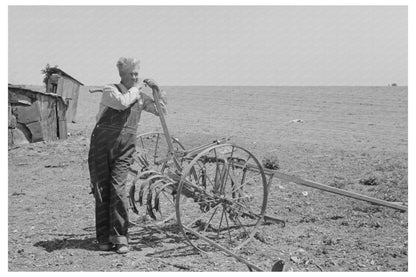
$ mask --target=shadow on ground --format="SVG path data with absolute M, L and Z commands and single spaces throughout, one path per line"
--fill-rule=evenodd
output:
M 155 249 L 159 247 L 163 247 L 166 244 L 185 244 L 186 240 L 180 232 L 178 227 L 175 223 L 170 225 L 162 225 L 164 226 L 151 225 L 135 227 L 130 228 L 129 235 L 129 242 L 131 250 L 136 251 L 140 251 L 144 248 L 150 248 Z M 87 227 L 83 229 L 89 233 L 77 234 L 54 233 L 48 234 L 53 237 L 53 239 L 36 242 L 33 246 L 43 248 L 48 252 L 52 252 L 56 250 L 69 249 L 82 249 L 94 251 L 99 251 L 95 237 L 93 233 L 94 229 L 93 227 Z M 175 252 L 175 254 L 186 256 L 197 252 L 190 246 L 185 245 L 168 251 Z M 190 250 L 185 253 L 179 254 L 180 250 L 187 248 Z M 163 251 L 153 253 L 151 256 L 161 254 Z

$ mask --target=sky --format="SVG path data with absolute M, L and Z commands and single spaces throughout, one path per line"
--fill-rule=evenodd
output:
M 8 82 L 15 84 L 42 84 L 41 70 L 47 64 L 56 65 L 86 85 L 102 85 L 119 81 L 116 63 L 119 57 L 126 56 L 138 57 L 141 61 L 141 77 L 154 79 L 162 85 L 273 85 L 277 86 L 362 85 L 385 85 L 393 83 L 408 85 L 408 22 L 406 6 L 8 6 Z

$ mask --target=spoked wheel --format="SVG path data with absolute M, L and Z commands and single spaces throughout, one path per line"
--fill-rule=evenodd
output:
M 166 139 L 163 133 L 151 132 L 137 136 L 136 148 L 136 152 L 134 156 L 134 164 L 132 165 L 133 181 L 130 190 L 130 202 L 132 210 L 144 220 L 151 218 L 162 223 L 175 218 L 175 203 L 174 196 L 177 190 L 178 180 L 170 179 L 168 173 L 175 170 L 170 157 L 167 144 Z M 172 142 L 175 152 L 179 152 L 184 150 L 183 145 L 176 139 L 172 137 Z
M 246 244 L 254 237 L 266 210 L 267 198 L 267 185 L 265 175 L 262 167 L 258 160 L 248 151 L 244 148 L 228 144 L 223 144 L 211 147 L 205 150 L 192 159 L 185 168 L 178 189 L 178 195 L 189 195 L 193 196 L 186 203 L 182 202 L 177 197 L 176 206 L 177 220 L 181 231 L 191 245 L 202 251 L 207 251 L 214 242 L 222 247 L 235 252 Z

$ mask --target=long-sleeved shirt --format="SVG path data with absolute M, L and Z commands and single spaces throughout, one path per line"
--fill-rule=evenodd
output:
M 136 87 L 128 89 L 121 83 L 117 85 L 121 89 L 121 93 L 114 85 L 108 85 L 104 87 L 98 113 L 96 117 L 96 121 L 98 121 L 105 110 L 108 107 L 118 110 L 124 110 L 128 108 L 132 105 L 137 101 L 139 102 L 139 113 L 143 110 L 158 115 L 154 100 Z M 163 91 L 161 91 L 160 96 L 160 102 L 162 109 L 165 115 L 167 112 L 167 104 L 166 93 Z

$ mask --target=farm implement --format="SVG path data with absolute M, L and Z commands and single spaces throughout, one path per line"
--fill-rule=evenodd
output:
M 396 209 L 407 211 L 406 206 L 377 199 L 339 189 L 289 175 L 266 167 L 248 150 L 230 142 L 229 138 L 223 138 L 188 150 L 175 138 L 171 136 L 159 101 L 159 89 L 155 84 L 144 81 L 153 91 L 153 95 L 163 131 L 143 134 L 137 137 L 135 160 L 133 167 L 135 175 L 130 191 L 130 201 L 133 211 L 139 214 L 145 214 L 162 224 L 175 219 L 181 233 L 189 244 L 199 251 L 208 251 L 215 248 L 247 265 L 251 271 L 263 271 L 260 267 L 240 255 L 239 251 L 245 247 L 258 235 L 258 230 L 264 222 L 285 225 L 284 221 L 266 214 L 268 196 L 273 177 L 302 185 Z M 276 263 L 274 268 L 283 269 Z

